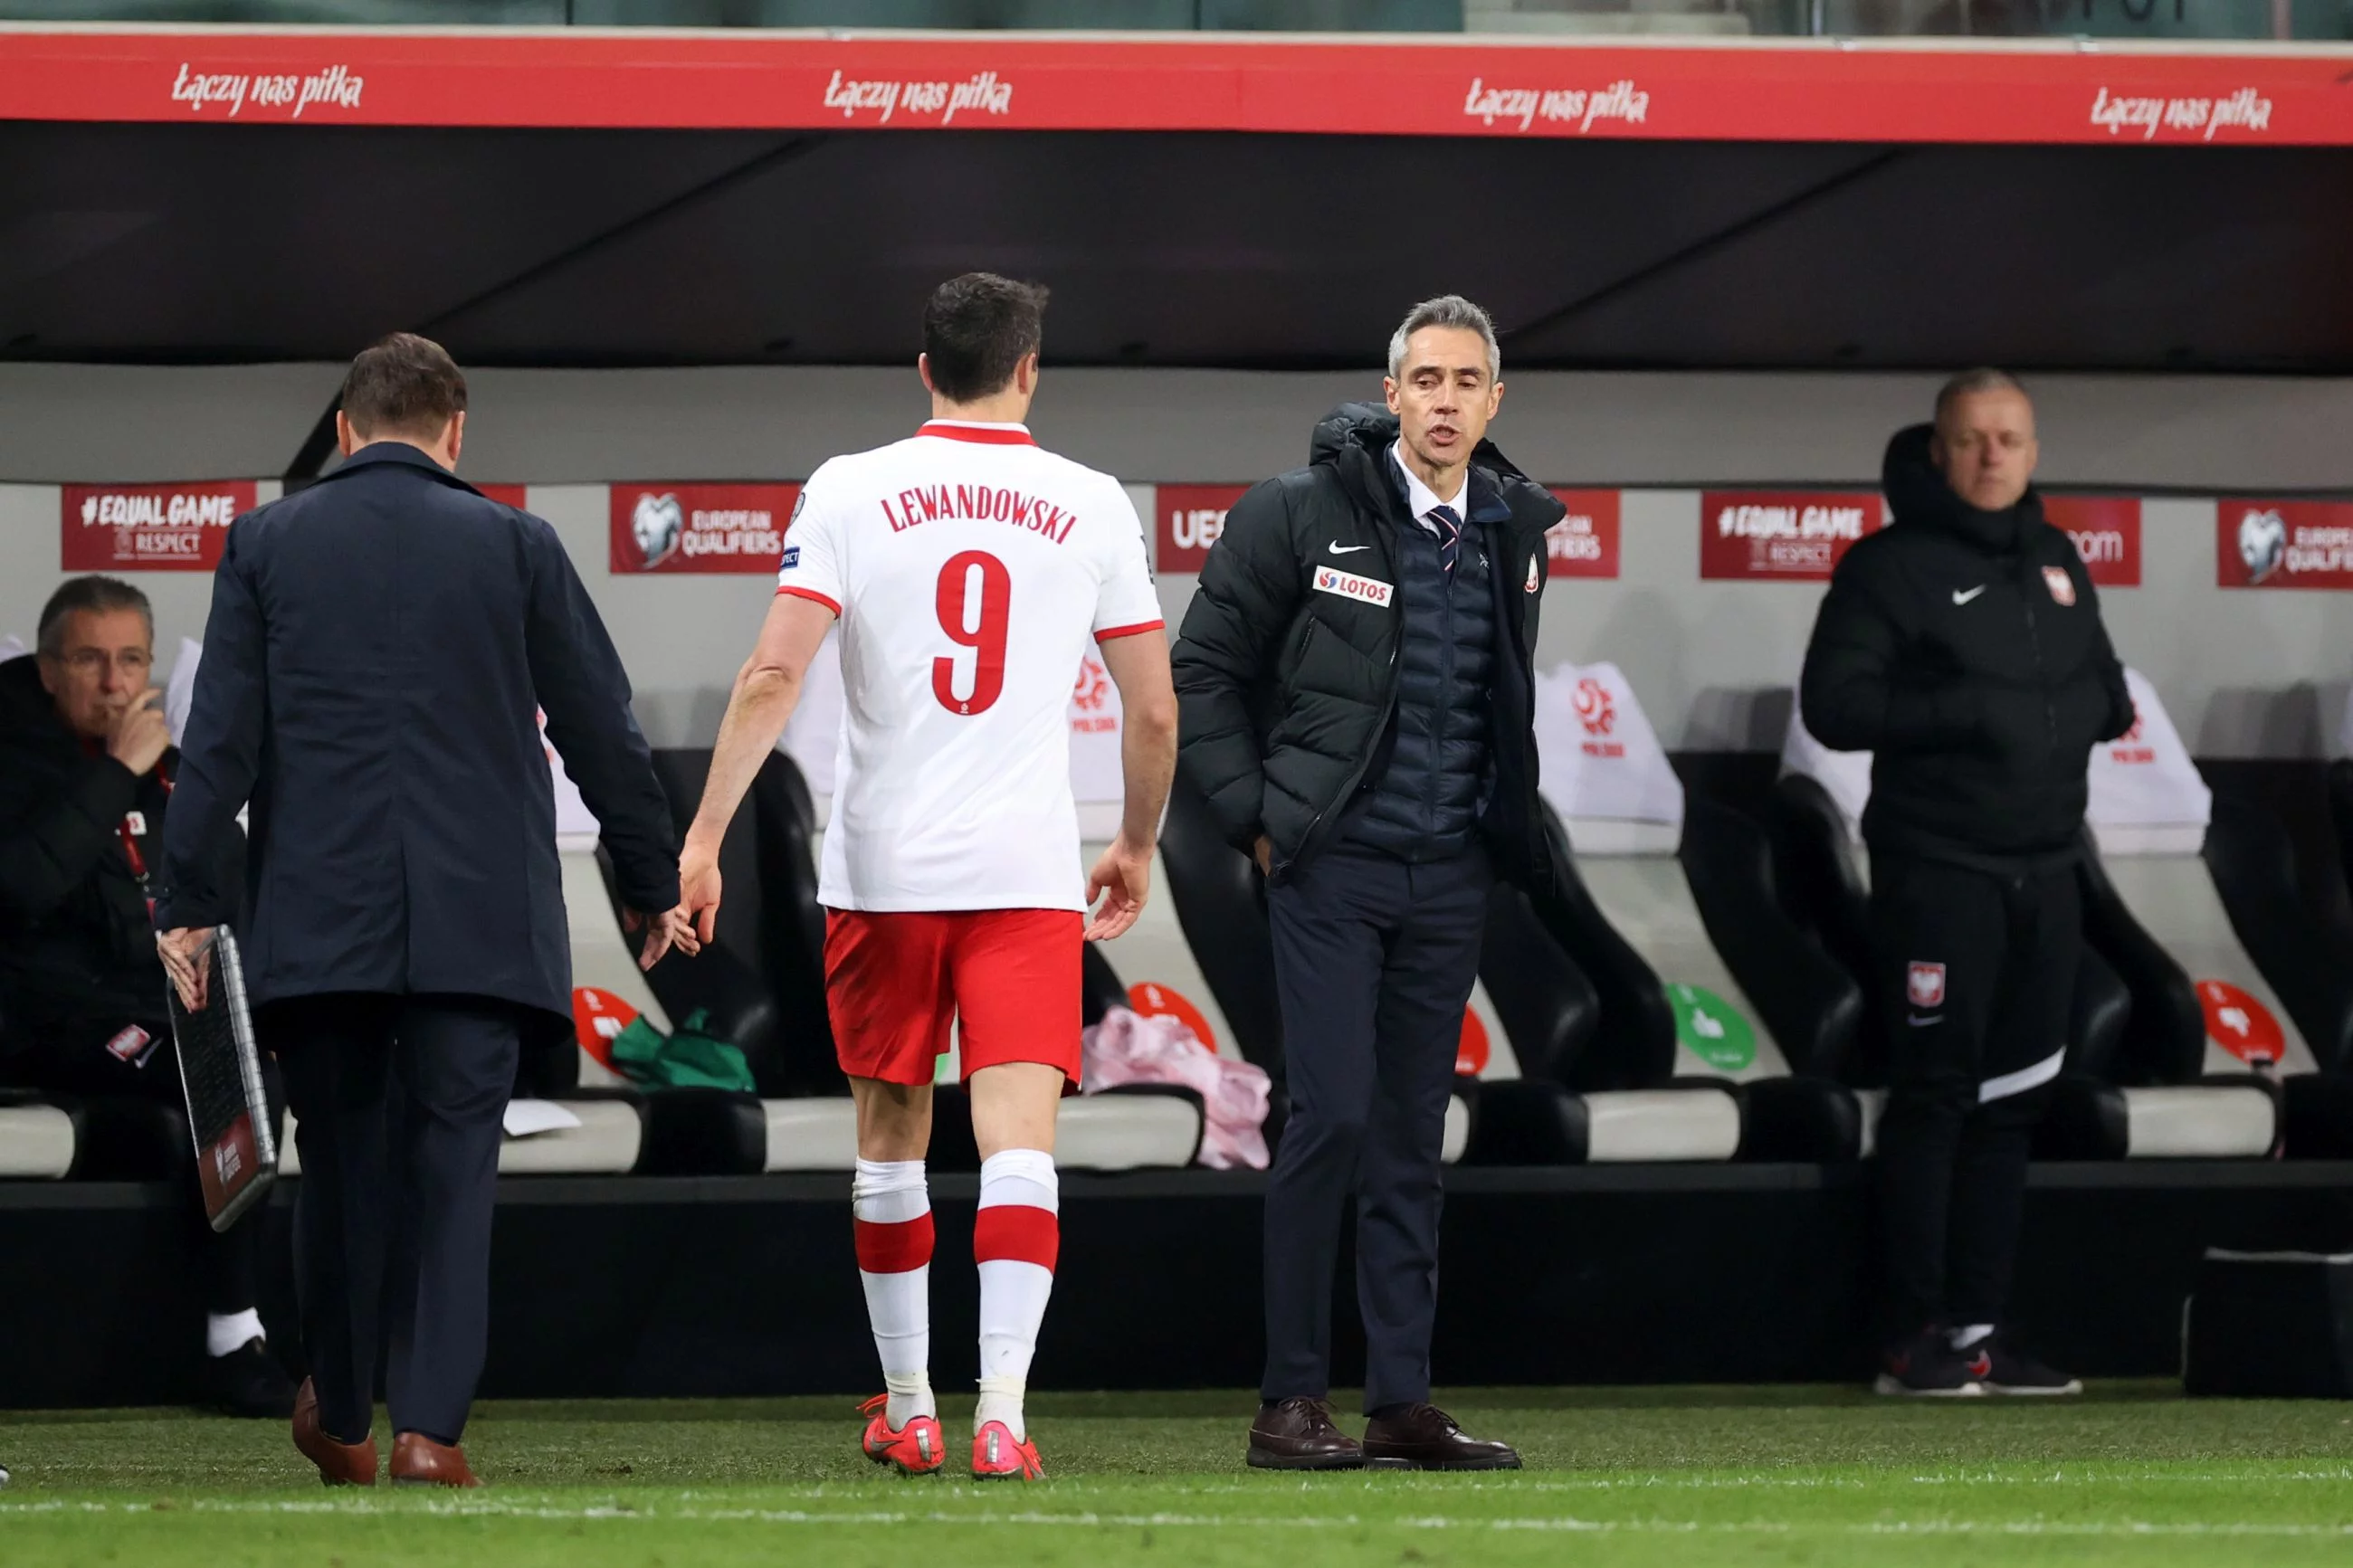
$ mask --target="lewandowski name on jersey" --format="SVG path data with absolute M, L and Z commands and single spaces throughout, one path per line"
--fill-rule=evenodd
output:
M 1060 543 L 1067 543 L 1078 519 L 1073 513 L 1050 501 L 1007 489 L 986 486 L 942 485 L 902 489 L 895 498 L 881 498 L 880 503 L 894 533 L 931 521 L 951 519 L 993 521 L 1021 528 Z
M 1072 679 L 1095 643 L 1162 629 L 1138 514 L 1116 479 L 1041 449 L 1020 426 L 931 423 L 912 439 L 828 460 L 807 480 L 778 563 L 778 591 L 823 604 L 839 616 L 844 710 L 834 772 L 833 816 L 824 845 L 818 900 L 828 908 L 883 911 L 1083 908 L 1083 878 L 1071 774 Z

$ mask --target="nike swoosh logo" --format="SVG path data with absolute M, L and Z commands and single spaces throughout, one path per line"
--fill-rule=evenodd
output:
M 1913 1027 L 1931 1026 L 1944 1022 L 1944 1018 L 1940 1016 L 1923 1017 L 1915 1015 L 1907 1015 L 1907 1024 Z
M 1954 590 L 1951 595 L 1952 602 L 1956 606 L 1967 605 L 1984 592 L 1987 585 L 1982 584 L 1967 591 Z
M 1328 546 L 1329 552 L 1337 555 L 1359 552 L 1370 549 L 1370 545 L 1344 546 L 1334 541 Z

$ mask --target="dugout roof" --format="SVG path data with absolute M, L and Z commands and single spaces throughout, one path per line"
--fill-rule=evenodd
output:
M 1455 289 L 1491 306 L 1516 366 L 1909 368 L 1990 360 L 2029 368 L 2353 373 L 2353 52 L 1773 45 L 1630 47 L 1446 39 L 529 33 L 0 28 L 0 358 L 194 362 L 334 359 L 394 326 L 431 331 L 471 364 L 898 363 L 915 352 L 915 307 L 942 275 L 976 266 L 1042 279 L 1056 289 L 1049 353 L 1060 363 L 1302 367 L 1364 364 L 1410 299 Z

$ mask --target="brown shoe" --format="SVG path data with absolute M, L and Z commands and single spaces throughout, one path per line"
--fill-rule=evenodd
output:
M 460 1446 L 440 1444 L 415 1432 L 396 1433 L 390 1469 L 392 1483 L 403 1486 L 434 1485 L 455 1488 L 474 1488 L 481 1485 L 470 1468 Z
M 375 1486 L 377 1477 L 378 1457 L 371 1436 L 357 1443 L 344 1443 L 325 1434 L 319 1425 L 316 1391 L 311 1381 L 306 1377 L 297 1392 L 291 1420 L 292 1439 L 299 1451 L 318 1468 L 323 1484 L 330 1486 L 346 1485 Z
M 1368 1459 L 1400 1462 L 1420 1469 L 1518 1469 L 1523 1462 L 1515 1450 L 1504 1443 L 1478 1441 L 1466 1436 L 1450 1415 L 1425 1402 L 1388 1407 L 1369 1418 L 1363 1447 Z
M 1365 1449 L 1334 1424 L 1328 1401 L 1296 1396 L 1261 1405 L 1250 1429 L 1247 1462 L 1252 1468 L 1322 1470 L 1362 1468 L 1366 1460 Z

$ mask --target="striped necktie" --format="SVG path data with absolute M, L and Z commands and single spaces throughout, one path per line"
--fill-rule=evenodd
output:
M 1442 504 L 1430 510 L 1426 515 L 1438 528 L 1440 554 L 1442 569 L 1451 576 L 1459 561 L 1462 532 L 1462 521 L 1453 508 Z

